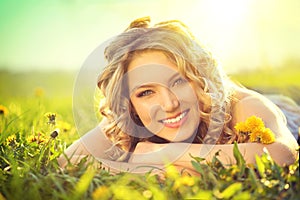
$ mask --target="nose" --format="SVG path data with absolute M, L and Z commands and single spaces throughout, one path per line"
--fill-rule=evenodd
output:
M 161 92 L 161 105 L 164 111 L 167 112 L 171 112 L 176 110 L 180 105 L 180 104 L 177 97 L 176 97 L 174 93 L 170 91 L 171 90 L 167 88 L 163 88 Z

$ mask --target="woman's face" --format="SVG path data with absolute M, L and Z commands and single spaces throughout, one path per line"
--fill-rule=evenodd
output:
M 139 117 L 147 129 L 154 134 L 170 141 L 183 141 L 191 138 L 195 132 L 200 121 L 198 100 L 192 86 L 184 77 L 179 74 L 177 66 L 172 63 L 163 52 L 155 51 L 138 54 L 129 64 L 127 76 L 128 76 L 128 83 L 131 101 L 136 113 Z

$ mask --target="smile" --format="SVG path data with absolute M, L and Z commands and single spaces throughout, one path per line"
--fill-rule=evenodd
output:
M 177 128 L 182 124 L 184 123 L 187 118 L 187 115 L 189 111 L 189 109 L 188 109 L 174 117 L 163 119 L 158 121 L 161 123 L 162 123 L 167 127 L 173 128 Z

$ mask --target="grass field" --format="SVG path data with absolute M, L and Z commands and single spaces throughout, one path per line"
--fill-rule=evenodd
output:
M 300 190 L 299 169 L 298 161 L 292 165 L 283 167 L 278 166 L 266 155 L 256 158 L 258 164 L 251 166 L 247 166 L 236 148 L 235 155 L 238 164 L 227 167 L 220 164 L 217 154 L 212 163 L 202 164 L 199 158 L 192 159 L 193 165 L 199 176 L 191 176 L 178 172 L 171 166 L 167 167 L 164 178 L 152 174 L 136 175 L 124 172 L 116 175 L 110 175 L 108 171 L 103 169 L 81 164 L 77 166 L 70 165 L 65 169 L 59 169 L 56 159 L 70 143 L 79 137 L 74 126 L 72 107 L 72 97 L 73 85 L 76 76 L 76 72 L 37 72 L 15 73 L 4 71 L 0 73 L 0 193 L 0 200 L 5 199 L 160 199 L 247 199 L 298 199 Z M 267 93 L 280 93 L 293 97 L 299 104 L 300 100 L 300 68 L 288 68 L 283 70 L 262 70 L 258 72 L 253 72 L 231 75 L 232 78 L 251 88 Z M 61 131 L 55 136 L 57 128 Z M 55 119 L 50 117 L 55 113 Z
M 282 94 L 288 96 L 292 98 L 300 105 L 300 66 L 294 64 L 289 67 L 271 68 L 263 68 L 259 70 L 253 71 L 245 71 L 238 74 L 234 74 L 230 77 L 234 80 L 236 80 L 247 87 L 248 87 L 266 94 Z

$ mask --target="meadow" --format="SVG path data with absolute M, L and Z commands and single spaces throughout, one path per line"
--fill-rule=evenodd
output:
M 0 71 L 0 199 L 125 199 L 156 199 L 161 200 L 166 199 L 298 199 L 300 193 L 299 164 L 298 159 L 293 165 L 280 167 L 266 154 L 256 158 L 256 165 L 247 165 L 236 146 L 234 150 L 236 164 L 231 166 L 225 166 L 219 161 L 217 153 L 212 162 L 203 164 L 198 157 L 190 158 L 194 168 L 200 176 L 191 176 L 176 170 L 172 165 L 167 166 L 163 176 L 154 175 L 150 173 L 143 175 L 132 174 L 125 172 L 113 175 L 108 170 L 95 166 L 92 162 L 85 165 L 84 160 L 77 166 L 70 164 L 64 169 L 59 168 L 56 158 L 61 154 L 66 147 L 79 137 L 77 133 L 73 119 L 72 106 L 72 96 L 73 86 L 76 76 L 76 72 L 53 71 L 47 72 L 18 72 Z M 281 69 L 262 69 L 258 71 L 236 74 L 230 76 L 245 85 L 261 92 L 283 94 L 290 96 L 300 103 L 300 70 L 298 66 Z

